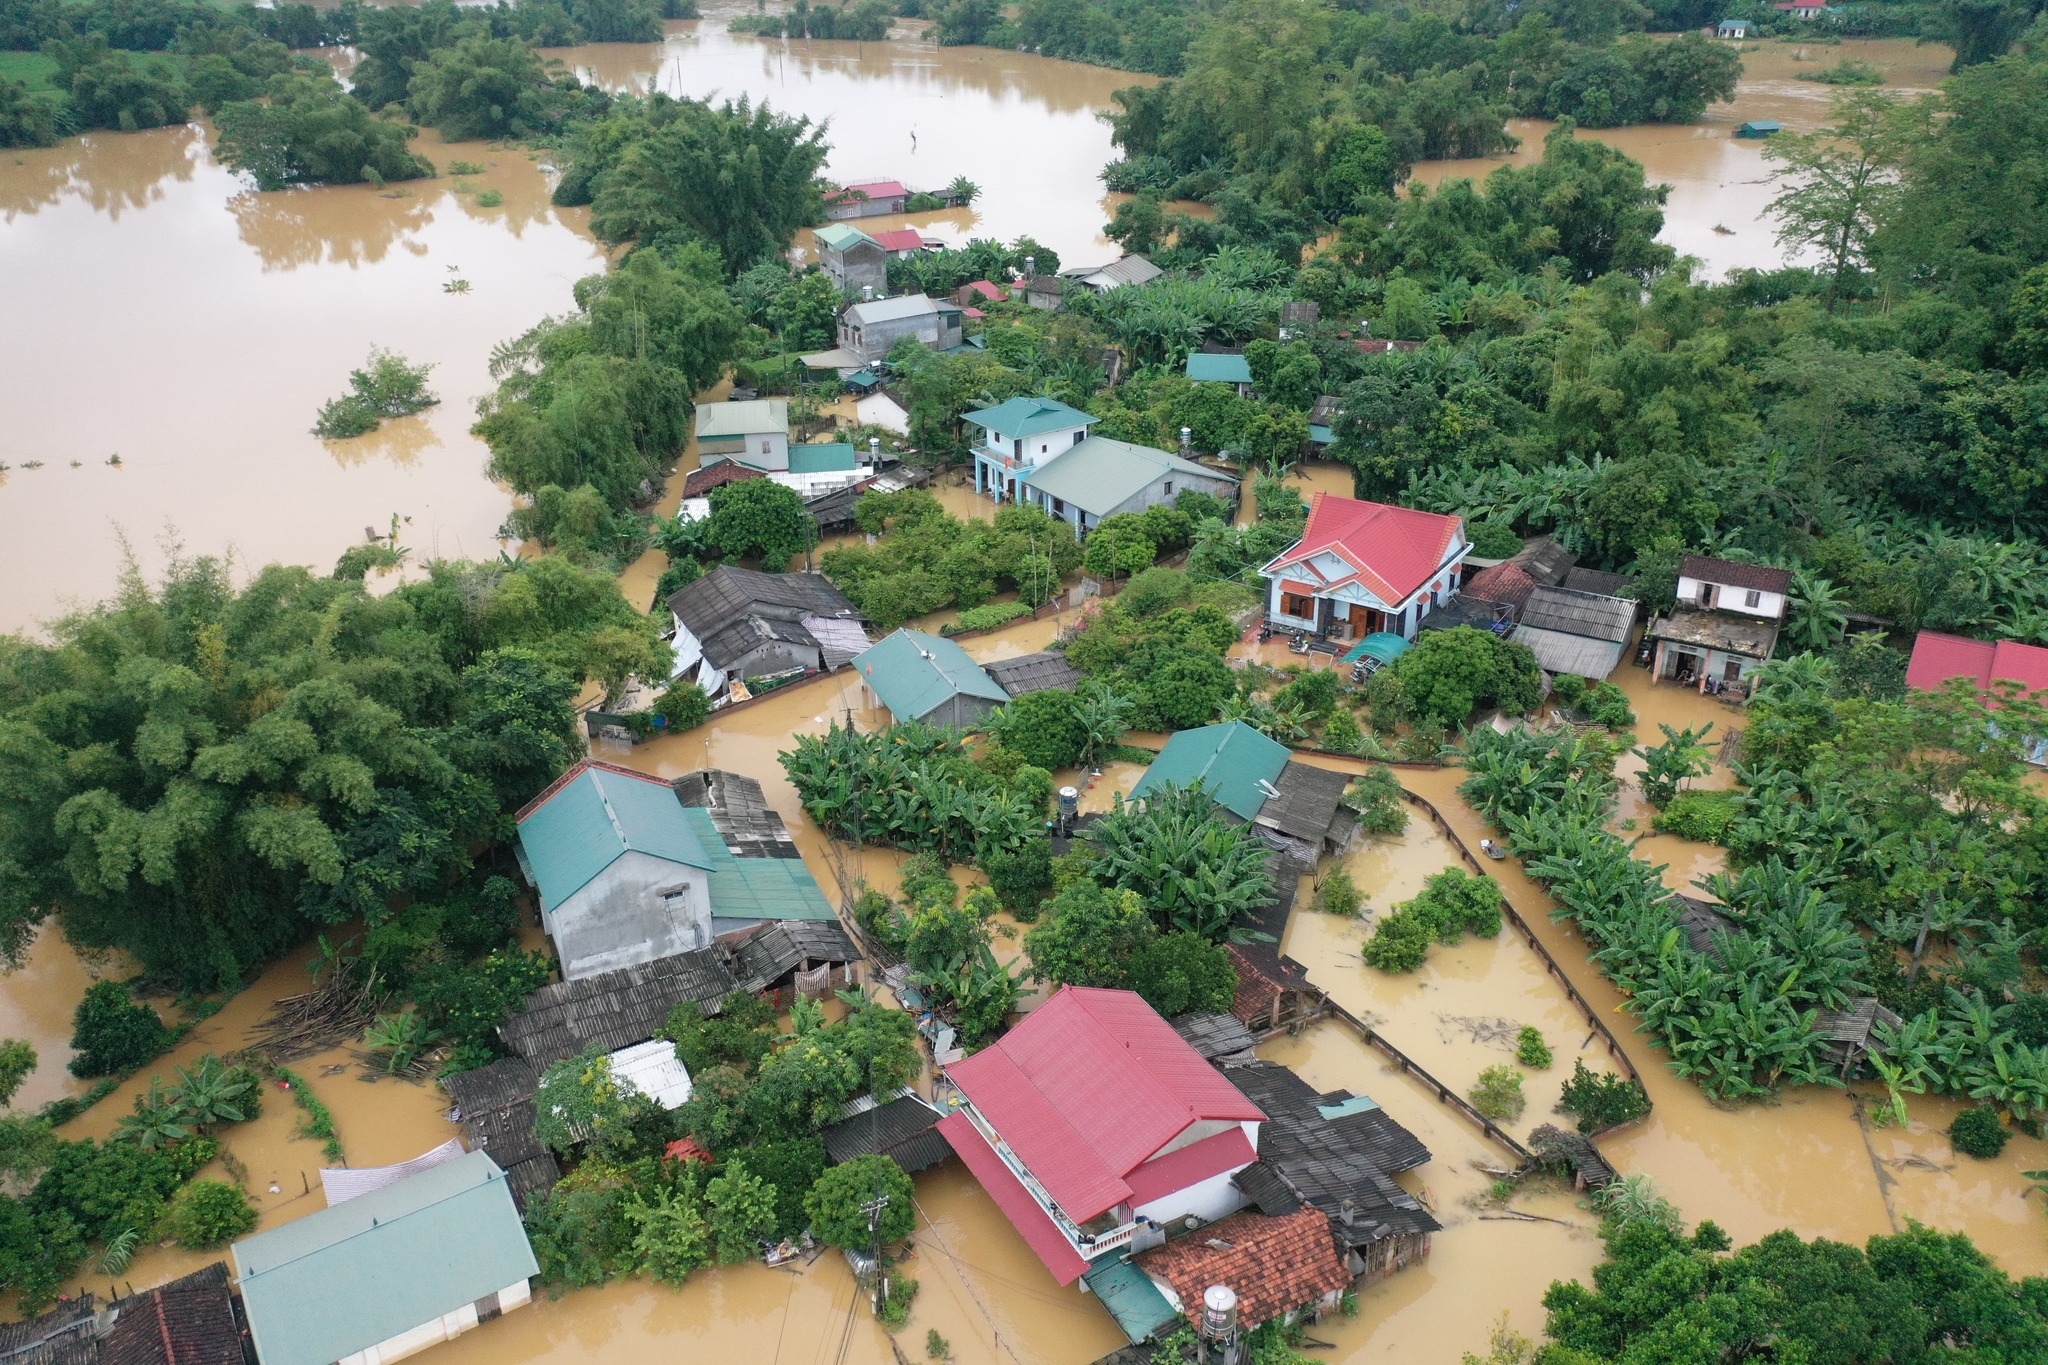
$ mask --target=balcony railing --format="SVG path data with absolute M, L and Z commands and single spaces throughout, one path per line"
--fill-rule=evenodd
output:
M 1100 1234 L 1092 1236 L 1084 1232 L 1065 1214 L 1009 1146 L 969 1101 L 960 1107 L 971 1123 L 1066 1238 L 1084 1258 L 1091 1259 L 1129 1244 L 1140 1227 L 1136 1222 L 1126 1223 Z

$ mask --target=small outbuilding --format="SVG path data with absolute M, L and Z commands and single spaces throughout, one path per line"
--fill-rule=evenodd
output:
M 868 691 L 879 704 L 888 708 L 897 722 L 918 721 L 966 729 L 975 726 L 988 712 L 1005 703 L 1010 695 L 953 640 L 901 628 L 856 658 L 853 663 Z
M 1224 1284 L 1236 1293 L 1239 1325 L 1247 1330 L 1275 1318 L 1288 1319 L 1303 1308 L 1317 1315 L 1334 1307 L 1352 1278 L 1338 1256 L 1328 1219 L 1317 1210 L 1307 1208 L 1279 1218 L 1255 1212 L 1241 1212 L 1137 1256 L 1135 1262 L 1180 1314 L 1198 1319 L 1205 1290 Z
M 1143 800 L 1165 788 L 1197 786 L 1229 814 L 1266 832 L 1269 842 L 1299 846 L 1311 864 L 1319 853 L 1343 847 L 1355 829 L 1355 820 L 1341 802 L 1348 780 L 1344 774 L 1292 761 L 1286 747 L 1242 721 L 1229 721 L 1175 733 L 1131 790 L 1131 800 Z
M 1128 255 L 1105 266 L 1072 267 L 1059 272 L 1062 278 L 1092 293 L 1102 294 L 1127 285 L 1143 284 L 1160 277 L 1165 272 L 1143 255 Z
M 1758 120 L 1741 123 L 1733 135 L 1739 139 L 1762 140 L 1782 131 L 1782 123 L 1772 120 Z
M 1520 622 L 1510 638 L 1532 650 L 1541 669 L 1550 675 L 1571 674 L 1603 682 L 1618 665 L 1633 626 L 1637 605 L 1632 600 L 1539 585 L 1530 590 L 1520 611 Z
M 529 1281 L 539 1270 L 503 1173 L 487 1153 L 472 1152 L 388 1186 L 233 1243 L 232 1255 L 256 1353 L 264 1365 L 384 1365 L 449 1339 L 530 1302 Z
M 1193 382 L 1217 382 L 1231 385 L 1240 396 L 1249 396 L 1253 381 L 1248 361 L 1242 353 L 1211 354 L 1196 352 L 1187 357 L 1185 368 L 1186 377 Z
M 1045 651 L 984 664 L 986 671 L 1011 698 L 1042 690 L 1074 691 L 1080 686 L 1084 678 L 1061 651 Z
M 728 459 L 771 474 L 789 470 L 788 405 L 785 399 L 773 398 L 739 402 L 706 403 L 697 408 L 694 421 L 700 465 L 710 465 Z

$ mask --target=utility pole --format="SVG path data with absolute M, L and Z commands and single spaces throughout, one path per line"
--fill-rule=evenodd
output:
M 890 1202 L 889 1195 L 882 1194 L 862 1205 L 862 1211 L 867 1214 L 871 1241 L 870 1251 L 874 1272 L 873 1307 L 878 1316 L 881 1311 L 886 1297 L 886 1280 L 882 1272 L 879 1237 L 881 1215 Z

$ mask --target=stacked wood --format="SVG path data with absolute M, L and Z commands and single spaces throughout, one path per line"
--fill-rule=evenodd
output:
M 318 1053 L 361 1035 L 374 1016 L 379 999 L 373 975 L 360 982 L 346 964 L 336 964 L 324 982 L 311 992 L 278 999 L 252 1033 L 252 1046 L 276 1064 L 286 1064 Z

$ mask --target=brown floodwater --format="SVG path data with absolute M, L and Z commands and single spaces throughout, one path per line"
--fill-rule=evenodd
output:
M 108 954 L 104 960 L 91 963 L 66 941 L 55 924 L 46 923 L 37 933 L 19 966 L 0 978 L 0 1038 L 27 1041 L 36 1051 L 37 1065 L 14 1096 L 14 1105 L 30 1110 L 62 1097 L 82 1093 L 90 1084 L 69 1075 L 73 1013 L 88 987 L 102 977 L 124 975 L 128 965 L 120 954 Z
M 1773 268 L 1787 259 L 1766 208 L 1776 195 L 1760 141 L 1733 138 L 1734 130 L 1744 122 L 1775 120 L 1794 131 L 1811 131 L 1827 123 L 1829 95 L 1841 87 L 1796 79 L 1799 72 L 1817 72 L 1849 57 L 1873 63 L 1886 71 L 1887 89 L 1911 98 L 1933 90 L 1946 76 L 1953 52 L 1946 46 L 1907 39 L 1851 39 L 1835 45 L 1776 41 L 1740 44 L 1744 68 L 1734 100 L 1711 106 L 1698 125 L 1638 125 L 1580 133 L 1615 147 L 1643 164 L 1648 181 L 1671 186 L 1661 239 L 1703 263 L 1702 278 L 1717 279 L 1733 268 Z M 1431 186 L 1455 177 L 1482 179 L 1500 164 L 1526 165 L 1541 158 L 1543 139 L 1555 125 L 1551 120 L 1511 119 L 1507 128 L 1523 142 L 1506 156 L 1420 163 L 1412 179 Z
M 124 541 L 148 572 L 162 565 L 167 534 L 192 554 L 232 554 L 242 568 L 294 561 L 325 571 L 344 548 L 401 517 L 400 542 L 419 556 L 492 557 L 510 497 L 484 477 L 485 448 L 468 433 L 492 346 L 569 304 L 569 286 L 605 261 L 584 228 L 585 210 L 555 210 L 543 172 L 523 151 L 424 139 L 421 150 L 440 165 L 466 159 L 486 170 L 378 191 L 366 185 L 256 194 L 210 156 L 210 129 L 195 124 L 132 134 L 97 134 L 0 156 L 0 296 L 8 300 L 0 340 L 0 461 L 13 467 L 0 480 L 0 630 L 16 629 L 113 592 Z M 432 366 L 440 406 L 355 441 L 324 443 L 309 433 L 318 405 L 346 390 L 348 372 L 380 345 Z M 486 208 L 457 186 L 499 191 L 503 204 Z M 468 280 L 468 293 L 443 292 L 451 280 Z

